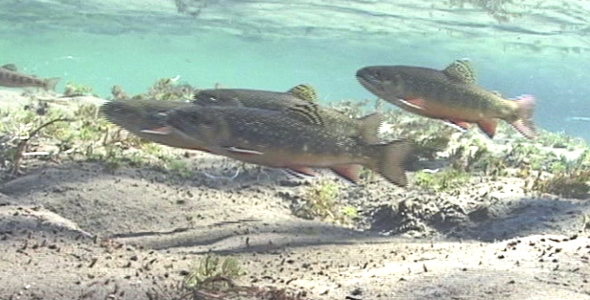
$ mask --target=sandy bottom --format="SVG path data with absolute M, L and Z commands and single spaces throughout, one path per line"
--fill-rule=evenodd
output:
M 195 163 L 199 171 L 192 179 L 182 179 L 167 172 L 148 169 L 126 168 L 109 171 L 100 163 L 67 162 L 46 164 L 0 186 L 0 299 L 149 299 L 148 294 L 172 295 L 180 282 L 207 253 L 236 257 L 247 274 L 236 280 L 240 285 L 270 286 L 306 294 L 306 299 L 579 299 L 590 299 L 590 240 L 584 216 L 590 214 L 590 201 L 526 195 L 518 178 L 476 178 L 463 191 L 453 194 L 425 192 L 414 187 L 398 188 L 381 179 L 356 187 L 334 178 L 340 189 L 339 202 L 358 208 L 359 220 L 352 228 L 295 217 L 292 207 L 301 201 L 305 191 L 320 178 L 296 179 L 276 170 L 243 167 L 230 160 L 201 153 L 192 153 L 187 159 Z M 203 173 L 232 176 L 235 169 L 243 169 L 235 179 L 211 178 Z M 323 173 L 322 178 L 333 178 L 331 174 Z M 160 299 L 180 299 L 171 296 Z

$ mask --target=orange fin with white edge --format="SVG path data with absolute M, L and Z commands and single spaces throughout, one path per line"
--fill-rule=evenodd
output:
M 414 98 L 416 99 L 401 99 L 400 101 L 405 104 L 412 107 L 417 109 L 424 110 L 426 105 L 426 101 L 424 99 L 418 98 Z
M 518 119 L 510 124 L 513 126 L 513 127 L 527 138 L 532 139 L 536 138 L 536 131 L 535 126 L 533 121 L 533 117 L 535 108 L 535 104 L 536 100 L 534 96 L 530 95 L 521 95 L 514 100 L 518 102 Z
M 492 120 L 487 120 L 481 121 L 477 123 L 478 127 L 489 137 L 492 138 L 495 136 L 496 130 L 498 123 L 495 119 L 490 119 Z
M 362 169 L 361 165 L 352 164 L 350 165 L 342 165 L 334 166 L 330 167 L 331 170 L 341 177 L 354 184 L 357 184 L 360 180 L 360 173 Z
M 291 167 L 287 169 L 284 170 L 288 173 L 294 175 L 298 177 L 301 177 L 301 175 L 309 177 L 313 177 L 317 175 L 311 168 L 307 167 Z
M 152 134 L 159 135 L 167 135 L 171 133 L 172 133 L 173 130 L 171 126 L 165 126 L 161 127 L 150 129 L 141 130 L 142 133 Z
M 247 155 L 263 155 L 264 153 L 259 151 L 247 149 L 231 146 L 229 147 L 223 147 L 228 151 L 236 154 Z
M 458 127 L 457 129 L 464 131 L 468 130 L 472 125 L 466 121 L 454 119 L 447 119 L 446 121 L 454 126 L 454 127 Z

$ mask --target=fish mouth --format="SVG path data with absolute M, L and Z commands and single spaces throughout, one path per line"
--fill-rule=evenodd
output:
M 382 88 L 381 87 L 381 81 L 375 76 L 366 72 L 365 73 L 362 69 L 357 72 L 356 77 L 357 81 L 364 87 L 368 90 L 372 92 L 381 92 Z

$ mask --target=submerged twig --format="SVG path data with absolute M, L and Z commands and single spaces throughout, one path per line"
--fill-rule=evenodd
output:
M 25 155 L 25 149 L 30 139 L 37 135 L 42 129 L 55 123 L 60 122 L 70 122 L 75 120 L 68 118 L 61 118 L 61 117 L 49 121 L 32 130 L 27 137 L 19 141 L 16 147 L 16 151 L 13 157 L 13 165 L 10 171 L 10 176 L 16 176 L 20 170 L 20 163 L 22 159 Z

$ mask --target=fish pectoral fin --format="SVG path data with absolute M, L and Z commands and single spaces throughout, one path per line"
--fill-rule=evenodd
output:
M 171 126 L 165 126 L 161 127 L 150 129 L 141 130 L 142 133 L 152 134 L 161 135 L 167 135 L 171 133 L 172 133 L 173 129 Z
M 318 98 L 316 90 L 311 85 L 307 84 L 299 84 L 288 90 L 287 92 L 300 99 L 305 100 L 311 102 L 317 102 Z
M 356 184 L 360 181 L 360 173 L 362 169 L 362 165 L 352 164 L 350 165 L 343 165 L 333 166 L 329 168 L 338 175 L 350 182 Z
M 416 99 L 400 99 L 399 101 L 405 105 L 418 109 L 423 110 L 425 110 L 426 101 L 424 99 L 418 98 L 414 98 Z
M 235 154 L 252 155 L 263 155 L 264 153 L 259 151 L 241 148 L 237 147 L 232 146 L 228 147 L 222 147 L 225 149 L 230 152 L 237 153 Z
M 496 132 L 497 124 L 499 123 L 495 120 L 493 119 L 491 120 L 487 120 L 481 121 L 477 123 L 478 126 L 488 137 L 493 138 Z

